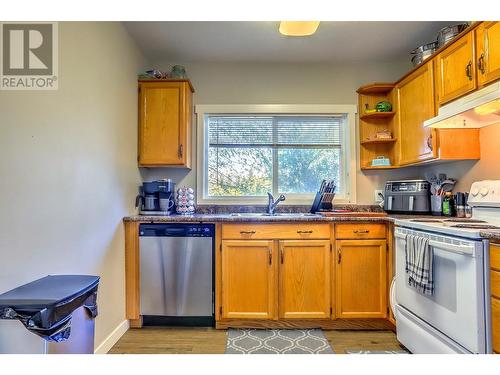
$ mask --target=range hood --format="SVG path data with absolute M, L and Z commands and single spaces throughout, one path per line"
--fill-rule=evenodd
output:
M 437 116 L 428 120 L 424 121 L 424 126 L 434 128 L 478 128 L 500 122 L 500 82 L 497 82 L 454 101 L 439 108 L 439 111 Z

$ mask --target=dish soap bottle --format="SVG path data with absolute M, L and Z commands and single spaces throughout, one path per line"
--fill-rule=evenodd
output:
M 451 192 L 446 192 L 445 196 L 442 203 L 442 212 L 444 216 L 454 216 L 455 214 L 454 200 Z

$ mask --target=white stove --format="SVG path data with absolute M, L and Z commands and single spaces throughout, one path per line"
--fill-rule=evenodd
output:
M 471 219 L 446 218 L 440 217 L 395 220 L 395 276 L 391 289 L 391 305 L 395 314 L 398 340 L 413 353 L 491 353 L 491 313 L 489 283 L 489 242 L 480 235 L 482 230 L 500 229 L 500 180 L 489 180 L 472 183 L 468 203 L 474 209 Z M 406 264 L 405 256 L 407 235 L 427 238 L 433 254 L 433 270 L 435 291 L 432 296 L 421 294 L 408 285 L 408 277 L 405 270 Z

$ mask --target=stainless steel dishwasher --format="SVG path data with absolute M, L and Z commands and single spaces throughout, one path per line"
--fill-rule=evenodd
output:
M 139 231 L 140 263 L 140 286 L 141 294 L 140 309 L 144 325 L 171 325 L 214 326 L 214 238 L 215 228 L 213 224 L 187 224 L 165 223 L 163 224 L 141 224 Z

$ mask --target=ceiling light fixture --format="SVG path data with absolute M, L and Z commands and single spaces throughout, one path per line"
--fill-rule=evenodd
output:
M 279 31 L 280 33 L 287 36 L 309 36 L 315 33 L 318 28 L 320 21 L 280 21 Z

